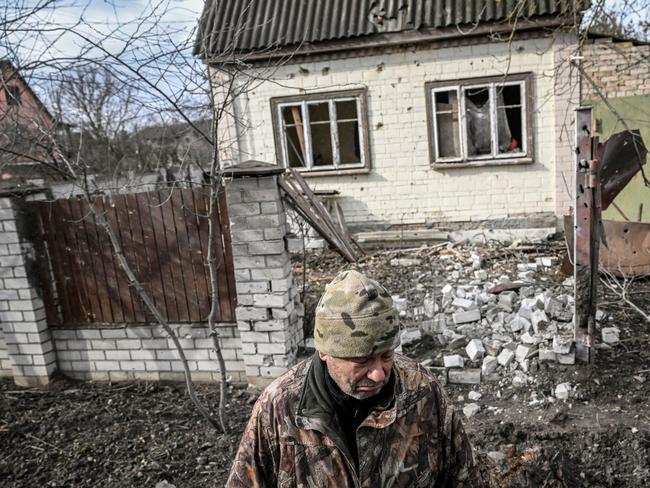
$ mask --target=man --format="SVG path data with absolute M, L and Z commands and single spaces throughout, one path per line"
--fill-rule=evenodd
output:
M 400 341 L 398 316 L 389 293 L 376 282 L 355 271 L 343 271 L 328 285 L 316 309 L 314 340 L 318 354 L 294 367 L 276 380 L 264 391 L 256 403 L 232 467 L 227 487 L 381 488 L 396 487 L 483 487 L 479 471 L 461 421 L 449 405 L 440 384 L 434 376 L 415 362 L 394 352 Z

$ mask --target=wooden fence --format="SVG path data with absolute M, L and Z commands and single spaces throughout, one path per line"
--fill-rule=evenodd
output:
M 210 290 L 209 271 L 206 264 L 208 236 L 207 195 L 202 189 L 167 189 L 159 191 L 98 197 L 92 202 L 96 209 L 103 213 L 115 231 L 127 261 L 162 315 L 170 322 L 195 322 L 207 320 L 210 308 Z M 31 202 L 32 212 L 37 228 L 35 242 L 48 321 L 52 325 L 133 324 L 152 322 L 153 318 L 127 280 L 112 249 L 108 234 L 94 219 L 87 199 L 73 198 L 48 202 Z M 213 216 L 218 273 L 218 290 L 219 304 L 216 321 L 234 322 L 236 295 L 225 192 L 221 191 L 217 213 Z

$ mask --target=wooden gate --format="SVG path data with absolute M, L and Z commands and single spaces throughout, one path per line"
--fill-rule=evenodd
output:
M 210 288 L 209 271 L 206 263 L 208 238 L 207 193 L 200 189 L 166 189 L 158 191 L 95 197 L 93 204 L 98 211 L 103 213 L 115 232 L 129 265 L 165 319 L 170 322 L 206 322 L 210 307 Z M 127 280 L 126 275 L 119 265 L 106 232 L 95 220 L 86 199 L 73 198 L 51 201 L 30 202 L 37 230 L 35 242 L 41 273 L 41 280 L 48 321 L 51 325 L 126 324 L 140 324 L 152 322 L 153 318 Z M 218 210 L 213 216 L 218 274 L 218 290 L 219 304 L 216 321 L 234 322 L 236 295 L 225 191 L 220 191 Z

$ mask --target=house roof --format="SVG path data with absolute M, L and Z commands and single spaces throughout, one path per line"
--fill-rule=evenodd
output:
M 194 49 L 195 54 L 206 60 L 224 58 L 227 54 L 266 51 L 281 48 L 302 46 L 309 44 L 366 37 L 381 34 L 432 30 L 499 22 L 513 19 L 526 20 L 543 17 L 556 17 L 568 15 L 583 8 L 587 2 L 583 0 L 206 0 L 200 22 Z
M 28 91 L 35 101 L 42 114 L 50 119 L 54 125 L 59 123 L 47 108 L 31 87 L 9 60 L 5 59 L 0 59 L 0 87 L 6 83 L 15 80 L 19 80 Z

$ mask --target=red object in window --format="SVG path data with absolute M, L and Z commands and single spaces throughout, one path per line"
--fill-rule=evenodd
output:
M 519 148 L 519 146 L 518 141 L 514 138 L 512 138 L 511 141 L 510 145 L 508 147 L 508 151 L 514 151 Z

